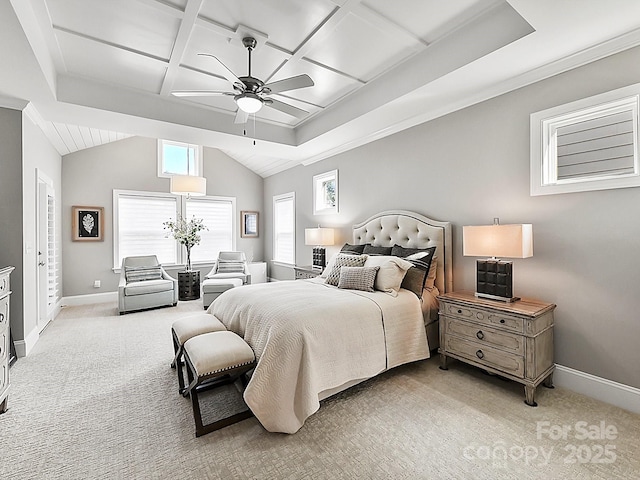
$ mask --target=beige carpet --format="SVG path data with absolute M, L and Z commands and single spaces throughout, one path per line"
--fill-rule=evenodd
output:
M 190 401 L 178 395 L 175 373 L 169 366 L 172 356 L 170 326 L 173 320 L 186 312 L 201 311 L 201 302 L 180 302 L 178 307 L 119 316 L 114 303 L 65 308 L 55 321 L 47 328 L 29 357 L 19 359 L 11 370 L 10 410 L 0 417 L 0 479 L 18 479 L 231 479 L 235 478 L 274 479 L 640 479 L 640 417 L 560 388 L 539 390 L 537 409 L 524 405 L 522 387 L 456 363 L 447 372 L 437 369 L 437 358 L 401 367 L 324 401 L 321 408 L 296 435 L 268 434 L 254 418 L 199 438 L 195 439 Z M 605 439 L 581 438 L 580 423 L 610 437 Z M 570 428 L 565 437 L 549 435 L 564 429 Z

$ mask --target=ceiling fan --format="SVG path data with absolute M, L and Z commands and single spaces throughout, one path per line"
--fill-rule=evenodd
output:
M 233 96 L 238 108 L 235 119 L 235 123 L 246 123 L 250 114 L 259 111 L 263 105 L 270 107 L 297 118 L 303 118 L 308 112 L 302 109 L 278 100 L 266 96 L 268 95 L 313 86 L 314 82 L 308 75 L 304 74 L 265 84 L 263 81 L 251 75 L 251 54 L 257 43 L 254 37 L 246 37 L 241 41 L 248 51 L 248 76 L 238 77 L 214 55 L 202 53 L 197 55 L 210 57 L 216 60 L 222 68 L 223 74 L 232 85 L 234 91 L 193 90 L 179 91 L 171 91 L 172 95 L 179 97 L 217 96 L 222 95 Z

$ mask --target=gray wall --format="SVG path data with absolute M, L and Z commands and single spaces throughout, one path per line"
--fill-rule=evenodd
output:
M 126 139 L 63 156 L 62 168 L 63 208 L 63 268 L 64 296 L 80 295 L 116 291 L 119 278 L 112 270 L 113 260 L 113 189 L 169 192 L 169 179 L 157 177 L 157 139 L 132 137 Z M 207 179 L 207 195 L 235 196 L 239 230 L 240 226 L 239 218 L 241 210 L 261 210 L 263 195 L 263 179 L 259 176 L 218 150 L 204 147 L 204 175 Z M 71 209 L 73 205 L 105 206 L 105 237 L 103 242 L 71 242 Z M 260 238 L 241 238 L 238 231 L 236 247 L 255 261 L 263 261 L 262 239 L 264 232 L 261 221 Z M 102 286 L 98 289 L 93 288 L 94 280 L 100 280 Z M 204 274 L 209 269 L 203 267 Z
M 23 195 L 22 168 L 22 111 L 0 108 L 0 258 L 0 266 L 6 266 L 10 265 L 16 267 L 11 276 L 12 295 L 10 304 L 11 328 L 14 339 L 23 339 L 23 265 L 22 256 L 23 232 L 22 199 Z
M 338 244 L 350 238 L 350 226 L 379 211 L 391 209 L 414 210 L 435 219 L 452 222 L 454 241 L 454 289 L 474 290 L 475 258 L 462 257 L 461 238 L 463 225 L 491 224 L 494 217 L 500 217 L 501 223 L 532 223 L 534 227 L 534 258 L 514 261 L 516 294 L 556 303 L 555 352 L 556 363 L 640 389 L 640 336 L 638 278 L 640 223 L 638 219 L 640 188 L 635 188 L 535 197 L 529 196 L 529 115 L 535 111 L 640 82 L 640 49 L 636 48 L 501 96 L 306 167 L 298 167 L 265 179 L 265 253 L 272 256 L 272 195 L 296 191 L 297 264 L 311 264 L 311 246 L 304 246 L 304 229 L 320 224 L 341 228 Z M 312 175 L 339 168 L 340 213 L 332 216 L 313 216 L 311 204 Z M 290 269 L 272 265 L 272 276 L 278 279 L 294 278 Z

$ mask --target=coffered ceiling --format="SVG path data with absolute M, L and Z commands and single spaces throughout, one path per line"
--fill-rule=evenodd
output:
M 310 163 L 572 67 L 640 43 L 640 3 L 635 0 L 582 1 L 526 0 L 406 0 L 399 2 L 376 0 L 12 0 L 0 8 L 0 26 L 5 32 L 0 57 L 9 74 L 0 80 L 0 96 L 31 101 L 54 145 L 62 154 L 126 136 L 138 135 L 186 141 L 219 148 L 264 177 L 299 164 Z M 245 124 L 234 124 L 236 105 L 232 95 L 175 98 L 172 90 L 233 90 L 223 66 L 203 53 L 214 55 L 237 76 L 248 75 L 248 56 L 241 39 L 252 35 L 258 42 L 252 54 L 252 75 L 267 83 L 307 73 L 315 85 L 271 96 L 308 113 L 296 117 L 265 106 Z M 76 129 L 91 140 L 70 143 Z

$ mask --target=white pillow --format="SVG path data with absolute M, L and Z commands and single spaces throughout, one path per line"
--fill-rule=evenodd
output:
M 380 267 L 376 276 L 374 287 L 377 290 L 382 291 L 396 297 L 403 279 L 407 271 L 412 265 L 410 262 L 395 256 L 370 256 L 363 266 L 368 267 L 378 266 Z

